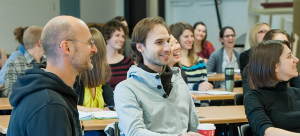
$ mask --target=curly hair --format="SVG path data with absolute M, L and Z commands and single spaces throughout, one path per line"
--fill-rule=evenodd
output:
M 113 33 L 117 30 L 119 31 L 123 30 L 125 35 L 127 32 L 128 34 L 128 30 L 127 28 L 124 24 L 119 21 L 115 20 L 112 20 L 108 22 L 104 24 L 104 25 L 101 30 L 101 32 L 105 40 L 105 42 L 110 39 Z M 121 55 L 123 53 L 125 46 L 122 46 L 122 48 L 118 51 Z

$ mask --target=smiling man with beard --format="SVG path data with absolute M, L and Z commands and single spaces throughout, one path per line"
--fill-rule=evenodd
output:
M 74 84 L 76 76 L 80 73 L 93 67 L 91 63 L 90 56 L 97 52 L 97 49 L 93 43 L 92 37 L 86 24 L 81 20 L 77 18 L 69 16 L 58 16 L 49 21 L 44 28 L 41 38 L 41 42 L 44 50 L 47 56 L 47 66 L 44 68 L 35 68 L 26 70 L 24 75 L 19 75 L 16 82 L 12 85 L 12 92 L 9 99 L 10 103 L 13 107 L 8 129 L 7 136 L 13 136 L 17 135 L 24 136 L 74 136 L 81 136 L 81 131 L 77 107 L 77 103 L 78 97 L 72 86 Z
M 156 18 L 146 18 L 138 22 L 133 31 L 131 47 L 135 53 L 138 66 L 131 66 L 127 74 L 127 79 L 118 84 L 115 89 L 114 99 L 119 120 L 119 128 L 127 136 L 139 136 L 143 135 L 160 136 L 176 136 L 181 135 L 194 136 L 198 136 L 197 127 L 199 123 L 195 107 L 187 86 L 181 75 L 180 68 L 175 67 L 171 68 L 168 65 L 171 48 L 169 44 L 170 38 L 170 31 L 161 16 Z

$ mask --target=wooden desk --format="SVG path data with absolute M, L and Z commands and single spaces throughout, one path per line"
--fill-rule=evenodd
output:
M 13 108 L 10 104 L 9 102 L 9 98 L 0 98 L 0 110 L 11 110 Z
M 199 100 L 215 100 L 230 99 L 234 99 L 234 96 L 235 94 L 218 95 L 216 95 L 206 94 L 190 93 L 198 98 L 196 99 Z M 242 94 L 243 92 L 243 88 L 241 87 L 237 87 L 235 88 L 234 88 L 233 92 L 237 93 L 238 94 Z M 221 88 L 223 89 L 214 89 L 212 90 L 225 91 L 225 88 Z
M 208 76 L 208 81 L 225 81 L 225 74 L 223 73 L 219 73 L 217 74 L 213 75 L 215 76 Z M 240 74 L 234 74 L 234 80 L 241 80 L 242 79 Z
M 202 123 L 211 123 L 216 124 L 233 123 L 237 123 L 248 122 L 247 118 L 246 118 L 244 106 L 211 106 L 207 107 L 196 107 L 196 108 L 198 112 L 198 117 L 205 117 L 203 118 L 199 118 L 199 122 Z
M 196 107 L 196 110 L 199 111 L 197 115 L 205 118 L 199 118 L 200 123 L 211 123 L 216 124 L 231 123 L 235 123 L 248 122 L 248 121 L 245 114 L 244 106 L 211 106 L 209 107 Z M 118 119 L 106 119 L 104 120 L 91 120 L 83 121 L 84 126 L 86 131 L 87 130 L 104 130 L 107 125 L 118 121 Z M 0 116 L 0 132 L 4 134 L 6 134 L 7 129 L 8 127 L 10 115 L 4 115 Z
M 9 124 L 10 115 L 0 115 L 0 133 L 5 134 L 7 133 L 8 124 Z

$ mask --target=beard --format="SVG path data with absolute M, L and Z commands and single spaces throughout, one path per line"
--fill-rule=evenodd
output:
M 76 55 L 71 58 L 71 65 L 80 73 L 88 70 L 92 70 L 93 68 L 93 67 L 92 63 L 88 61 L 90 58 L 90 53 L 88 56 L 84 57 L 83 57 L 84 55 L 78 52 L 78 50 L 76 46 L 75 47 L 75 53 Z

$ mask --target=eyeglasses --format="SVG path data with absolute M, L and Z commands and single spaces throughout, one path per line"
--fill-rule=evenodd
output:
M 266 30 L 262 30 L 258 32 L 259 34 L 262 33 L 263 34 L 269 32 Z
M 80 41 L 69 39 L 65 41 L 70 41 L 79 42 L 91 44 L 90 45 L 92 48 L 94 45 L 94 41 L 92 39 L 90 42 L 86 41 Z
M 233 35 L 225 35 L 222 37 L 228 38 L 233 37 L 234 39 L 235 35 L 236 34 L 231 34 Z

